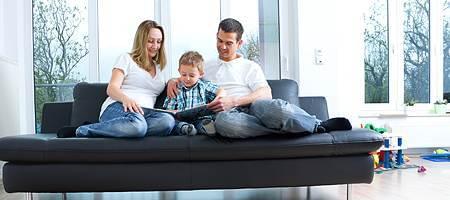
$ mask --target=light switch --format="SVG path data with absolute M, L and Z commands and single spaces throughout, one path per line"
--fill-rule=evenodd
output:
M 315 49 L 314 52 L 315 60 L 315 64 L 318 65 L 323 65 L 324 63 L 324 59 L 323 50 L 321 49 Z

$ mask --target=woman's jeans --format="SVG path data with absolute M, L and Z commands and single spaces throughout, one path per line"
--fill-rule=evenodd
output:
M 280 99 L 274 99 L 270 100 L 257 100 L 248 107 L 240 107 L 234 108 L 229 111 L 220 112 L 216 115 L 215 126 L 217 133 L 225 137 L 236 138 L 245 138 L 271 134 L 296 133 L 303 133 L 307 132 L 312 133 L 321 121 L 316 118 L 297 106 Z
M 128 138 L 150 136 L 166 136 L 170 134 L 175 124 L 175 120 L 172 115 L 165 113 L 152 111 L 152 110 L 143 108 L 144 114 L 132 112 L 125 112 L 121 102 L 116 102 L 109 105 L 105 110 L 97 123 L 81 126 L 76 131 L 77 137 L 123 137 Z

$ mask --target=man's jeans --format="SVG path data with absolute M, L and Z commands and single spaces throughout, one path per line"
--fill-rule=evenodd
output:
M 316 118 L 297 106 L 280 99 L 275 99 L 271 100 L 258 100 L 251 104 L 251 106 L 247 108 L 238 107 L 231 110 L 218 113 L 216 117 L 215 126 L 217 132 L 224 137 L 237 138 L 245 138 L 271 134 L 296 133 L 308 132 L 312 133 L 321 121 Z
M 152 110 L 143 108 L 144 115 L 133 112 L 125 112 L 121 102 L 116 102 L 109 105 L 105 110 L 100 118 L 98 123 L 81 126 L 76 130 L 77 137 L 125 137 L 129 138 L 133 137 L 156 136 L 165 136 L 170 134 L 175 124 L 175 120 L 172 115 L 165 113 L 152 111 Z

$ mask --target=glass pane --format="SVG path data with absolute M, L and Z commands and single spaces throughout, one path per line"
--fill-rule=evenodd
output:
M 450 1 L 448 0 L 443 0 L 443 20 L 444 18 L 443 25 L 443 57 L 444 79 L 444 93 L 443 95 L 444 99 L 448 99 L 446 100 L 450 102 Z
M 35 87 L 36 132 L 40 132 L 42 107 L 45 102 L 68 101 L 72 101 L 72 93 L 75 83 L 86 80 L 88 68 L 88 47 L 87 0 L 72 1 L 68 0 L 33 0 L 33 60 Z
M 136 30 L 138 26 L 143 20 L 154 19 L 154 0 L 135 0 L 121 1 L 99 0 L 98 3 L 98 7 L 99 55 L 99 62 L 100 82 L 109 82 L 113 66 L 118 56 L 123 53 L 131 51 Z
M 278 0 L 248 0 L 244 1 L 238 0 L 230 0 L 228 5 L 232 5 L 230 11 L 230 17 L 234 18 L 241 22 L 244 28 L 244 32 L 243 39 L 244 43 L 239 52 L 241 54 L 246 58 L 254 61 L 260 64 L 265 74 L 267 79 L 280 79 L 279 54 L 279 47 Z M 240 5 L 238 6 L 232 6 L 234 5 Z
M 170 9 L 171 23 L 171 37 L 172 45 L 170 57 L 172 63 L 171 70 L 171 74 L 174 78 L 178 76 L 178 58 L 185 52 L 191 50 L 198 51 L 206 61 L 217 57 L 216 42 L 216 37 L 217 29 L 220 19 L 220 0 L 191 0 L 189 1 L 171 1 Z
M 371 0 L 369 10 L 364 14 L 365 26 L 364 38 L 365 46 L 365 56 L 364 60 L 365 74 L 365 103 L 389 103 L 389 57 L 388 28 L 387 13 L 388 11 L 387 0 Z
M 430 103 L 430 58 L 429 54 L 430 50 L 430 35 L 429 14 L 430 12 L 428 0 L 405 0 L 404 5 L 404 92 L 404 101 L 407 102 L 413 101 L 421 103 Z

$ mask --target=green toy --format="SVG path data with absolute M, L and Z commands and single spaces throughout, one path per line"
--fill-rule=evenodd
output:
M 373 130 L 381 134 L 385 133 L 386 131 L 387 133 L 387 129 L 385 128 L 379 127 L 381 128 L 375 128 L 373 124 L 369 123 L 365 124 L 364 128 L 368 129 Z

